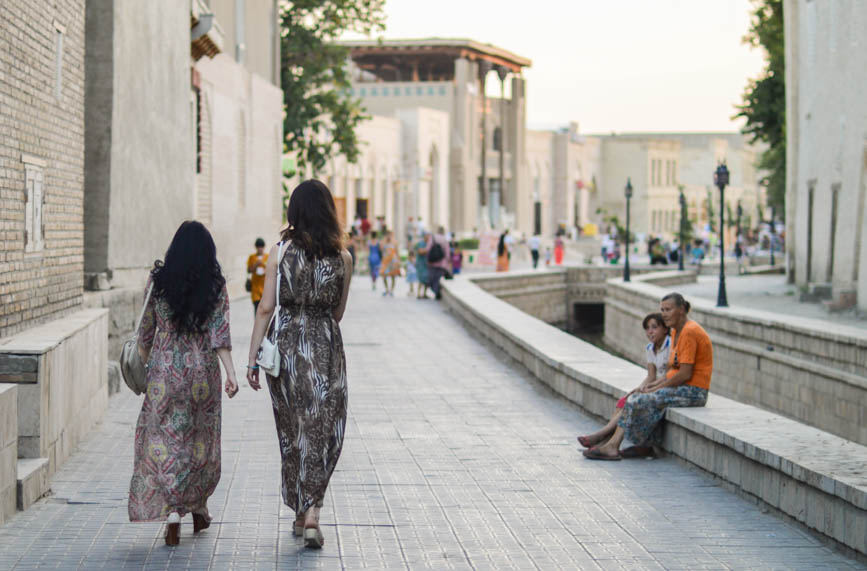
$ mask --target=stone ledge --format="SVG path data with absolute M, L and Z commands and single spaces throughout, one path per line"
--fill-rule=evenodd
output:
M 89 326 L 102 315 L 108 315 L 108 309 L 84 309 L 70 315 L 42 325 L 28 329 L 0 340 L 0 353 L 12 353 L 20 355 L 39 355 L 45 353 L 58 346 L 64 341 Z
M 49 478 L 49 458 L 33 458 L 31 459 L 19 459 L 17 463 L 17 509 L 22 511 L 27 509 L 34 503 L 50 491 Z
M 722 479 L 729 487 L 762 501 L 820 533 L 862 554 L 867 554 L 867 451 L 866 447 L 761 409 L 712 394 L 705 408 L 668 409 L 664 446 L 670 452 Z M 616 399 L 627 393 L 645 375 L 642 368 L 611 355 L 540 321 L 486 292 L 465 276 L 444 284 L 444 304 L 456 317 L 522 364 L 542 382 L 594 415 L 605 419 L 611 413 Z M 632 287 L 648 287 L 647 283 Z

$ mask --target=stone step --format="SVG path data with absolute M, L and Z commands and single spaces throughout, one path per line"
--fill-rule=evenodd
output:
M 17 509 L 22 511 L 26 509 L 50 491 L 49 458 L 31 458 L 29 459 L 19 459 L 17 463 Z

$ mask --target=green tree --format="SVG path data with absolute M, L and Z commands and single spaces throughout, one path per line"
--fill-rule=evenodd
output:
M 358 160 L 359 144 L 355 131 L 359 123 L 368 118 L 361 105 L 361 101 L 350 94 L 350 76 L 346 67 L 349 49 L 335 42 L 345 32 L 371 33 L 384 30 L 384 0 L 283 0 L 280 4 L 281 32 L 281 85 L 284 96 L 284 151 L 297 153 L 297 170 L 303 173 L 308 166 L 314 174 L 322 170 L 331 156 L 343 154 L 351 164 Z
M 766 67 L 759 79 L 751 79 L 746 87 L 737 117 L 743 117 L 747 120 L 743 132 L 750 137 L 751 142 L 762 142 L 768 145 L 757 166 L 767 173 L 762 182 L 767 187 L 768 204 L 777 207 L 778 212 L 784 212 L 786 177 L 786 117 L 783 0 L 753 0 L 752 23 L 743 41 L 752 46 L 764 49 L 767 61 Z

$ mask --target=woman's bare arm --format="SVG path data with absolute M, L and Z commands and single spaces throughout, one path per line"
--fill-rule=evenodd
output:
M 225 391 L 231 399 L 238 391 L 238 386 L 234 366 L 231 355 L 231 350 L 225 347 L 222 347 L 215 350 L 226 372 L 226 378 Z
M 348 251 L 344 249 L 341 253 L 344 265 L 344 278 L 343 289 L 340 302 L 337 308 L 333 311 L 333 316 L 336 321 L 340 322 L 344 314 L 348 298 L 349 288 L 353 270 L 352 258 Z
M 260 386 L 258 369 L 249 369 L 256 366 L 256 359 L 259 347 L 264 337 L 269 323 L 276 307 L 277 268 L 279 249 L 276 245 L 270 251 L 266 267 L 266 274 L 263 294 L 256 313 L 248 357 L 247 380 L 253 390 L 259 390 Z

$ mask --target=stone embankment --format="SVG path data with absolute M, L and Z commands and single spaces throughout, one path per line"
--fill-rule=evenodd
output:
M 672 454 L 711 473 L 731 489 L 773 508 L 832 540 L 863 555 L 867 552 L 867 447 L 766 410 L 723 397 L 715 389 L 706 407 L 690 409 L 669 409 L 665 418 L 664 448 Z M 482 289 L 473 278 L 460 278 L 446 284 L 443 301 L 453 314 L 466 326 L 521 364 L 538 379 L 563 396 L 599 418 L 607 418 L 617 401 L 645 375 L 643 368 L 605 352 L 533 317 Z M 656 276 L 669 286 L 681 278 L 670 274 Z M 631 286 L 640 288 L 659 287 L 640 283 Z M 647 290 L 648 297 L 659 292 Z M 718 388 L 715 375 L 713 389 Z

